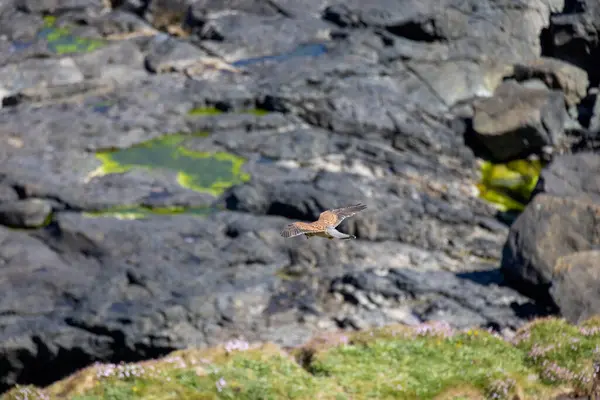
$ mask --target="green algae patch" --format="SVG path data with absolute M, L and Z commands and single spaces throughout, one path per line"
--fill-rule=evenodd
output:
M 300 348 L 287 352 L 272 343 L 254 345 L 237 339 L 213 348 L 176 351 L 163 358 L 128 364 L 95 364 L 43 389 L 27 386 L 12 388 L 2 400 L 33 399 L 97 400 L 106 399 L 184 400 L 209 399 L 431 399 L 518 399 L 523 400 L 552 399 L 561 394 L 587 396 L 593 393 L 594 361 L 600 354 L 600 318 L 587 321 L 579 326 L 571 325 L 560 319 L 548 318 L 535 321 L 522 328 L 511 341 L 480 329 L 458 331 L 439 323 L 423 324 L 417 327 L 398 325 L 355 332 L 332 332 L 322 334 Z
M 83 215 L 87 217 L 97 218 L 104 217 L 114 218 L 124 220 L 129 220 L 142 219 L 158 215 L 178 215 L 183 214 L 187 215 L 204 216 L 208 215 L 214 210 L 209 207 L 185 207 L 181 206 L 165 207 L 130 206 L 121 206 L 103 210 L 84 212 Z
M 73 54 L 89 52 L 93 51 L 106 45 L 104 40 L 89 38 L 75 36 L 68 27 L 62 27 L 56 26 L 56 18 L 53 16 L 46 16 L 44 19 L 44 26 L 36 36 L 40 39 L 46 40 L 51 51 L 59 55 Z
M 492 203 L 502 211 L 523 211 L 536 185 L 543 166 L 541 160 L 515 160 L 504 164 L 495 164 L 488 161 L 483 161 L 481 165 L 481 180 L 477 185 L 480 197 Z
M 193 116 L 205 116 L 220 115 L 224 113 L 225 112 L 215 107 L 196 107 L 188 111 L 188 115 Z
M 99 176 L 117 173 L 124 173 L 136 167 L 150 169 L 160 168 L 177 172 L 177 182 L 183 187 L 193 190 L 218 196 L 231 186 L 248 181 L 251 177 L 241 169 L 247 160 L 236 155 L 224 152 L 202 152 L 189 150 L 182 145 L 188 135 L 177 134 L 160 137 L 125 149 L 97 152 L 96 157 L 102 162 L 102 166 L 88 176 L 86 180 Z M 205 134 L 198 134 L 194 136 L 205 136 Z

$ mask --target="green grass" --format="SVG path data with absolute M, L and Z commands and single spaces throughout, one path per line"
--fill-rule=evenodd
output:
M 523 363 L 523 353 L 506 342 L 482 331 L 476 335 L 460 334 L 452 338 L 433 340 L 429 337 L 419 337 L 408 340 L 382 340 L 363 345 L 342 347 L 324 354 L 315 360 L 313 367 L 317 376 L 329 376 L 349 393 L 367 398 L 393 398 L 400 395 L 404 398 L 425 399 L 432 398 L 445 388 L 459 386 L 470 385 L 483 390 L 490 389 L 495 381 L 514 381 L 531 372 Z M 475 366 L 468 369 L 464 366 Z
M 158 169 L 176 171 L 178 184 L 186 188 L 218 196 L 231 186 L 248 181 L 251 176 L 241 170 L 246 161 L 244 158 L 225 152 L 204 152 L 189 150 L 184 145 L 186 138 L 207 136 L 204 132 L 193 135 L 173 134 L 164 136 L 124 149 L 101 151 L 95 155 L 103 164 L 90 174 L 87 179 L 104 175 L 127 172 L 133 168 Z
M 451 399 L 551 399 L 561 393 L 585 395 L 590 393 L 594 377 L 593 362 L 600 354 L 600 319 L 592 320 L 578 327 L 557 319 L 543 319 L 530 324 L 519 331 L 511 342 L 482 330 L 457 332 L 444 328 L 416 329 L 403 326 L 394 326 L 354 333 L 338 333 L 323 335 L 300 348 L 287 352 L 272 344 L 245 347 L 227 351 L 226 346 L 201 350 L 197 349 L 177 351 L 162 359 L 133 364 L 91 366 L 42 390 L 31 387 L 17 387 L 5 395 L 3 400 L 16 400 L 22 391 L 29 390 L 28 399 L 112 400 L 129 399 L 161 400 L 232 399 Z

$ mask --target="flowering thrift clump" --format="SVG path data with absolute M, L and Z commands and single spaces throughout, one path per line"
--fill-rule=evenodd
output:
M 139 365 L 135 364 L 102 364 L 96 363 L 96 377 L 100 379 L 113 377 L 119 379 L 125 379 L 123 380 L 138 378 L 144 376 L 145 372 L 146 372 L 144 368 Z M 154 369 L 151 365 L 149 369 Z
M 238 351 L 244 351 L 249 349 L 249 344 L 247 341 L 238 339 L 234 339 L 229 341 L 225 343 L 225 349 L 227 353 L 230 353 L 237 350 Z
M 493 381 L 490 385 L 488 397 L 495 400 L 508 399 L 513 389 L 516 385 L 516 381 L 511 378 L 505 378 L 507 379 Z
M 585 336 L 589 336 L 600 335 L 600 326 L 596 326 L 592 327 L 580 327 L 579 330 L 580 333 Z
M 535 344 L 528 353 L 528 356 L 534 360 L 545 355 L 549 352 L 555 349 L 556 345 L 540 346 L 542 345 Z
M 163 361 L 174 366 L 178 368 L 182 368 L 182 369 L 187 367 L 187 365 L 184 359 L 180 356 L 170 356 L 165 358 L 161 361 Z
M 220 392 L 224 389 L 227 384 L 227 383 L 223 377 L 222 377 L 216 382 L 216 386 L 219 393 Z
M 49 396 L 40 390 L 30 387 L 17 387 L 17 388 L 14 394 L 14 400 L 50 400 Z
M 418 325 L 415 330 L 416 336 L 431 336 L 440 335 L 444 337 L 451 337 L 456 333 L 448 323 L 444 321 L 434 321 L 434 322 Z

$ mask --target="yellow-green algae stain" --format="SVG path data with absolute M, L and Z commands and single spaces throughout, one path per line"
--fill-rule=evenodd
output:
M 530 196 L 536 185 L 543 166 L 541 160 L 516 160 L 503 164 L 495 164 L 488 161 L 483 161 L 481 168 L 481 181 L 477 185 L 480 197 L 494 204 L 502 211 L 521 211 L 525 208 Z
M 37 35 L 38 38 L 46 40 L 51 51 L 60 55 L 86 52 L 90 52 L 104 46 L 106 42 L 102 40 L 82 37 L 78 37 L 72 34 L 69 28 L 56 26 L 56 17 L 52 16 L 46 16 L 44 19 L 44 26 Z
M 17 387 L 8 392 L 2 400 L 33 399 L 95 400 L 108 399 L 181 400 L 212 399 L 388 399 L 435 400 L 464 398 L 469 399 L 511 399 L 532 400 L 556 398 L 560 394 L 578 393 L 584 399 L 592 393 L 594 380 L 594 361 L 600 354 L 600 318 L 595 318 L 576 327 L 554 317 L 535 321 L 521 328 L 512 340 L 505 340 L 484 330 L 475 329 L 458 331 L 439 325 L 412 327 L 397 325 L 357 332 L 332 332 L 323 334 L 289 353 L 272 344 L 254 346 L 239 341 L 211 348 L 176 351 L 161 359 L 121 365 L 93 365 L 43 389 L 26 386 Z
M 97 152 L 96 157 L 104 163 L 95 171 L 90 174 L 88 178 L 126 172 L 136 167 L 151 169 L 159 168 L 177 171 L 177 181 L 182 187 L 218 196 L 231 186 L 248 181 L 251 176 L 242 170 L 245 159 L 230 153 L 222 152 L 203 152 L 189 150 L 182 145 L 185 139 L 193 136 L 180 134 L 172 134 L 153 139 L 125 149 Z M 204 136 L 207 134 L 201 133 L 194 136 Z
M 155 215 L 177 215 L 181 214 L 203 216 L 210 214 L 215 209 L 208 207 L 185 207 L 181 206 L 165 207 L 130 206 L 120 206 L 103 210 L 84 212 L 83 215 L 87 217 L 92 217 L 96 218 L 101 217 L 108 217 L 125 220 L 143 219 Z
M 188 111 L 188 115 L 195 116 L 205 116 L 216 115 L 220 115 L 224 113 L 225 112 L 215 107 L 196 107 Z

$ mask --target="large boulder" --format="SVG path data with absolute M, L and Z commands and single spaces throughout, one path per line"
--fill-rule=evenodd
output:
M 600 251 L 596 250 L 575 252 L 559 258 L 556 262 L 553 273 L 552 286 L 550 290 L 552 297 L 558 306 L 562 316 L 573 323 L 578 323 L 600 314 Z
M 539 193 L 519 216 L 511 227 L 503 252 L 502 261 L 502 270 L 508 279 L 526 293 L 541 299 L 548 300 L 548 290 L 552 283 L 553 276 L 556 263 L 559 258 L 578 252 L 591 250 L 600 244 L 600 227 L 596 222 L 600 213 L 600 205 L 586 200 L 569 197 L 558 197 Z
M 502 162 L 540 151 L 546 146 L 552 146 L 559 145 L 564 138 L 564 126 L 567 116 L 563 92 L 556 90 L 526 88 L 517 83 L 508 81 L 499 86 L 496 90 L 493 97 L 477 100 L 474 104 L 473 129 L 477 138 L 495 160 Z

